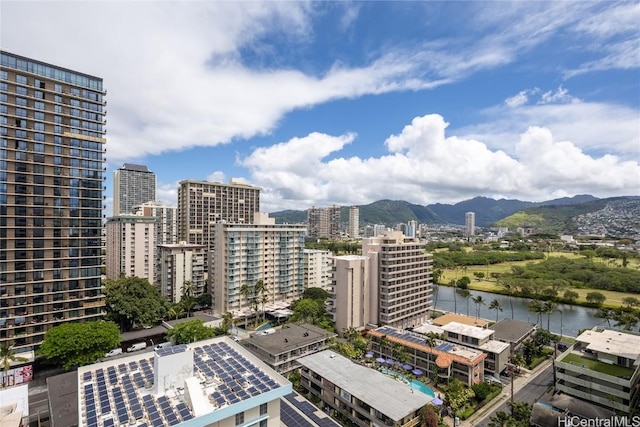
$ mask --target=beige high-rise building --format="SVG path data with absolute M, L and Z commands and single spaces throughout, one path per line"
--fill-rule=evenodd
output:
M 305 288 L 304 277 L 305 277 L 303 252 L 306 227 L 300 224 L 292 225 L 275 224 L 275 220 L 262 213 L 256 213 L 253 224 L 216 223 L 214 227 L 215 233 L 209 277 L 210 285 L 213 292 L 214 312 L 222 314 L 228 311 L 234 313 L 234 317 L 245 316 L 252 313 L 252 301 L 266 296 L 265 307 L 270 309 L 285 308 L 294 300 L 300 297 Z M 246 297 L 241 294 L 241 287 L 246 284 L 252 289 L 258 280 L 262 280 L 268 290 L 262 295 L 251 294 Z M 262 303 L 258 303 L 258 308 L 262 311 Z
M 159 284 L 161 295 L 170 301 L 176 303 L 180 302 L 183 292 L 183 288 L 186 282 L 190 282 L 194 295 L 200 295 L 204 292 L 205 286 L 204 268 L 205 260 L 205 251 L 203 245 L 192 245 L 185 242 L 181 242 L 177 244 L 162 244 L 158 245 L 158 250 L 160 262 L 159 269 L 159 276 L 155 279 Z
M 356 206 L 351 206 L 349 209 L 349 217 L 348 236 L 351 238 L 355 238 L 359 237 L 359 208 Z
M 337 239 L 341 237 L 340 223 L 341 221 L 341 208 L 335 205 L 327 208 L 319 208 L 313 207 L 309 209 L 307 213 L 308 225 L 308 236 L 314 238 L 324 238 Z
M 425 322 L 432 307 L 432 259 L 430 254 L 426 253 L 418 239 L 408 238 L 398 232 L 390 232 L 381 236 L 363 239 L 362 244 L 362 255 L 367 256 L 377 256 L 377 262 L 372 263 L 372 269 L 370 276 L 377 280 L 379 299 L 377 318 L 379 326 L 387 325 L 400 328 L 413 327 Z
M 140 205 L 135 208 L 136 214 L 149 217 L 156 217 L 155 231 L 156 235 L 155 239 L 156 245 L 169 245 L 177 243 L 177 206 L 170 206 L 158 201 L 150 201 Z M 154 274 L 157 286 L 160 284 L 161 272 L 160 273 L 161 266 L 160 251 L 156 249 L 155 254 L 154 267 L 155 271 Z
M 313 287 L 326 289 L 331 285 L 331 267 L 332 263 L 330 258 L 332 255 L 331 251 L 327 250 L 322 250 L 304 249 L 303 251 L 305 271 L 305 288 Z
M 113 206 L 113 216 L 124 215 L 131 215 L 135 213 L 136 207 L 142 204 L 156 199 L 156 175 L 146 167 L 148 166 L 125 163 L 122 167 L 114 171 Z
M 106 259 L 106 277 L 111 280 L 117 280 L 122 273 L 127 277 L 134 276 L 147 279 L 151 284 L 155 284 L 155 276 L 154 265 L 156 246 L 156 235 L 155 230 L 156 218 L 139 215 L 123 215 L 109 218 L 106 225 L 107 236 Z
M 333 280 L 330 292 L 331 296 L 329 303 L 328 312 L 332 315 L 336 329 L 341 335 L 346 328 L 362 329 L 368 324 L 376 324 L 378 319 L 372 317 L 377 311 L 378 296 L 377 289 L 373 284 L 375 280 L 371 281 L 370 272 L 371 258 L 366 256 L 349 255 L 332 257 Z
M 466 212 L 465 215 L 465 234 L 467 237 L 476 235 L 475 234 L 475 213 L 473 212 Z
M 100 78 L 2 51 L 0 55 L 0 344 L 14 347 L 17 352 L 33 350 L 42 342 L 45 332 L 54 326 L 71 321 L 97 320 L 103 316 L 104 302 L 101 287 L 102 245 L 101 241 L 104 179 L 105 129 L 105 92 Z
M 254 222 L 254 214 L 260 210 L 259 200 L 260 188 L 247 184 L 240 180 L 233 179 L 227 184 L 204 181 L 185 180 L 180 182 L 178 193 L 178 240 L 193 244 L 204 245 L 207 251 L 211 251 L 215 224 L 222 221 L 234 224 L 250 224 Z

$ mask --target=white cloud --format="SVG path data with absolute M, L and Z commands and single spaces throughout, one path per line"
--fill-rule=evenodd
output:
M 524 90 L 513 96 L 505 99 L 505 104 L 510 107 L 513 108 L 519 107 L 528 103 L 530 91 L 528 90 Z
M 207 176 L 206 179 L 207 181 L 214 182 L 224 183 L 225 181 L 225 173 L 221 171 L 215 171 Z
M 532 127 L 518 137 L 515 153 L 510 155 L 501 150 L 492 150 L 484 142 L 446 135 L 445 131 L 448 125 L 441 116 L 434 114 L 416 118 L 397 135 L 391 135 L 385 142 L 390 154 L 376 158 L 336 157 L 344 146 L 352 140 L 353 135 L 334 136 L 315 133 L 266 148 L 257 149 L 240 163 L 252 170 L 252 182 L 263 188 L 261 198 L 263 208 L 268 211 L 284 209 L 305 209 L 313 205 L 322 206 L 333 204 L 365 204 L 382 199 L 407 200 L 415 203 L 454 202 L 481 194 L 489 196 L 498 195 L 529 200 L 544 200 L 566 194 L 590 193 L 599 196 L 638 194 L 640 190 L 640 167 L 637 161 L 625 161 L 610 154 L 599 158 L 586 155 L 575 143 L 555 140 L 548 128 Z M 282 155 L 291 151 L 294 161 L 282 161 Z
M 156 200 L 160 201 L 173 206 L 177 205 L 177 194 L 179 185 L 178 181 L 173 183 L 161 183 L 157 186 L 156 193 Z

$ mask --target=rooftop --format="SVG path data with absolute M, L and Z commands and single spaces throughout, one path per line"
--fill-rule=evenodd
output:
M 49 393 L 50 418 L 54 427 L 61 426 L 69 426 L 78 424 L 78 403 L 77 372 L 74 371 L 49 377 L 46 379 L 48 390 L 55 390 L 55 393 Z
M 425 335 L 431 332 L 438 334 L 443 334 L 445 330 L 441 327 L 430 323 L 424 323 L 414 328 L 414 332 L 416 332 Z
M 517 343 L 532 332 L 536 328 L 535 324 L 530 323 L 514 319 L 505 318 L 493 324 L 491 328 L 495 331 L 494 339 L 501 341 L 512 343 Z
M 433 399 L 424 393 L 413 393 L 410 387 L 380 372 L 357 364 L 344 357 L 330 350 L 326 350 L 299 359 L 300 363 L 336 385 L 387 416 L 393 420 L 398 421 L 429 403 Z
M 488 338 L 494 334 L 493 330 L 481 327 L 464 324 L 454 321 L 453 321 L 441 326 L 444 331 L 455 333 L 466 336 L 474 338 L 481 340 Z
M 587 344 L 586 348 L 594 352 L 607 354 L 624 357 L 635 361 L 636 366 L 639 362 L 640 352 L 640 335 L 633 334 L 625 332 L 606 329 L 601 329 L 596 328 L 584 332 L 577 337 L 575 341 Z
M 234 408 L 246 408 L 250 399 L 255 406 L 282 397 L 292 390 L 289 382 L 227 337 L 220 337 L 187 345 L 181 345 L 78 368 L 78 401 L 84 404 L 80 411 L 80 425 L 89 427 L 122 425 L 163 427 L 178 424 L 195 418 L 208 425 L 233 415 Z
M 612 376 L 623 378 L 631 378 L 634 372 L 634 370 L 630 368 L 622 366 L 601 362 L 591 357 L 587 357 L 574 353 L 570 352 L 560 359 L 558 361 L 584 367 L 584 368 Z
M 295 324 L 291 323 L 271 334 L 267 335 L 255 335 L 242 343 L 248 343 L 273 355 L 281 353 L 286 353 L 294 349 L 307 346 L 314 343 L 324 340 L 330 337 L 336 336 L 336 334 L 309 324 Z
M 494 340 L 490 340 L 483 344 L 478 347 L 483 351 L 493 353 L 501 353 L 507 349 L 510 348 L 510 344 L 505 342 Z
M 124 163 L 121 169 L 122 170 L 127 170 L 143 172 L 151 172 L 148 168 L 147 166 L 128 163 Z
M 453 322 L 474 326 L 485 327 L 490 323 L 488 320 L 473 317 L 460 314 L 452 313 L 447 313 L 432 320 L 432 324 L 439 326 L 443 326 Z

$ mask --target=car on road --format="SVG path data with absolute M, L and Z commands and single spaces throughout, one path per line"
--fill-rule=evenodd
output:
M 146 342 L 140 342 L 133 344 L 127 348 L 126 352 L 133 352 L 145 349 L 147 346 Z

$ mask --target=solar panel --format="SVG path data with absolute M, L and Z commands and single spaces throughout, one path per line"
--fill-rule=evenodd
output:
M 296 407 L 317 424 L 323 427 L 337 427 L 341 426 L 330 417 L 319 417 L 316 413 L 319 409 L 314 405 L 305 400 L 301 402 L 296 399 L 296 396 L 300 396 L 296 392 L 292 392 L 285 396 L 286 400 Z M 286 403 L 285 405 L 281 405 L 281 412 L 283 407 L 287 407 Z

